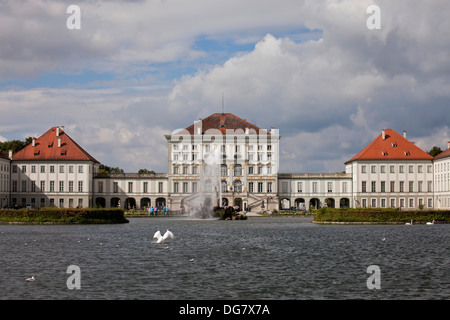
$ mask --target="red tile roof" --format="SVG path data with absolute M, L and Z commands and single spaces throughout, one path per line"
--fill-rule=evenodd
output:
M 52 127 L 52 128 L 35 140 L 34 147 L 32 143 L 31 143 L 13 155 L 13 160 L 40 160 L 38 161 L 46 160 L 69 161 L 92 161 L 97 163 L 99 162 L 90 155 L 64 132 L 60 127 Z
M 448 157 L 450 156 L 450 148 L 446 150 L 445 150 L 439 154 L 434 157 L 434 159 L 439 159 L 443 158 Z
M 212 129 L 216 129 L 221 130 L 222 134 L 226 134 L 228 130 L 234 130 L 241 129 L 243 132 L 236 132 L 244 134 L 246 128 L 250 128 L 249 133 L 251 134 L 255 134 L 265 133 L 270 134 L 270 133 L 251 123 L 230 113 L 214 113 L 206 118 L 201 120 L 202 135 L 206 131 Z M 194 124 L 184 129 L 186 129 L 190 134 L 194 134 L 194 129 L 198 125 Z
M 351 159 L 345 163 L 361 160 L 431 160 L 434 158 L 401 135 L 391 129 L 385 129 L 385 139 L 383 139 L 383 133 L 382 133 L 368 145 Z

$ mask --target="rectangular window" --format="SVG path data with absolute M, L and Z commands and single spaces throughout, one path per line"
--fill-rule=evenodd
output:
M 79 181 L 78 184 L 78 192 L 83 192 L 83 181 Z
M 390 204 L 391 208 L 395 208 L 396 206 L 396 199 L 395 198 L 391 198 L 390 200 Z
M 60 165 L 59 168 L 59 173 L 64 173 L 64 166 Z
M 303 183 L 302 182 L 298 182 L 297 185 L 298 189 L 297 187 L 299 193 L 301 193 L 303 188 L 301 187 L 303 187 Z
M 55 166 L 54 165 L 50 165 L 50 171 L 49 169 L 50 173 L 55 173 Z
M 376 208 L 376 199 L 371 199 L 371 206 L 372 208 Z
M 74 166 L 73 165 L 69 165 L 69 173 L 74 173 Z
M 313 193 L 317 193 L 318 191 L 318 184 L 317 182 L 313 182 L 312 185 Z
M 252 193 L 254 192 L 254 183 L 253 182 L 249 182 L 249 192 Z
M 73 186 L 73 181 L 69 181 L 69 192 L 73 192 L 74 191 Z
M 78 173 L 83 173 L 83 166 L 79 165 L 81 166 L 78 166 Z
M 64 181 L 59 181 L 59 192 L 64 192 Z
M 386 185 L 385 181 L 381 181 L 381 192 L 386 192 Z
M 158 182 L 158 192 L 161 193 L 163 192 L 163 182 Z
M 395 173 L 395 167 L 396 166 L 392 165 L 390 167 L 390 173 Z
M 395 192 L 395 181 L 390 181 L 390 192 Z
M 413 181 L 409 181 L 409 192 L 414 192 L 414 182 Z
M 99 193 L 103 193 L 103 181 L 98 181 L 98 191 Z
M 31 173 L 36 173 L 36 167 L 37 166 L 33 165 L 31 167 Z
M 268 182 L 267 185 L 267 191 L 268 193 L 272 193 L 272 182 Z
M 183 182 L 183 193 L 188 193 L 188 183 L 187 182 Z
M 371 184 L 371 192 L 376 192 L 376 181 L 372 181 Z
M 50 181 L 50 192 L 54 192 L 55 191 L 54 187 L 55 189 L 55 181 Z
M 41 165 L 40 168 L 40 173 L 45 173 L 45 166 Z
M 258 182 L 258 193 L 262 193 L 263 191 L 263 183 L 262 182 Z
M 143 182 L 143 191 L 144 193 L 148 193 L 148 182 Z
M 174 182 L 174 193 L 179 193 L 179 183 L 178 182 Z
M 333 192 L 333 183 L 332 182 L 328 182 L 327 184 L 328 190 L 329 193 Z
M 41 192 L 45 192 L 45 181 L 40 181 L 40 190 Z
M 400 192 L 404 192 L 404 181 L 400 181 L 399 184 L 399 190 Z
M 361 190 L 363 192 L 367 192 L 366 187 L 366 181 L 362 181 L 362 185 Z
M 373 165 L 371 167 L 371 173 L 376 173 L 376 167 L 377 166 Z
M 131 193 L 133 192 L 133 182 L 128 182 L 128 192 Z

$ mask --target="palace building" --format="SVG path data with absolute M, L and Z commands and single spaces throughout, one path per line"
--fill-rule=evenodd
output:
M 165 135 L 168 145 L 168 173 L 144 173 L 99 174 L 100 163 L 90 155 L 68 135 L 63 127 L 53 127 L 20 151 L 6 155 L 0 152 L 0 207 L 90 207 L 94 206 L 132 208 L 162 207 L 167 206 L 173 211 L 200 205 L 236 206 L 241 209 L 254 211 L 297 208 L 304 210 L 323 207 L 370 207 L 381 208 L 394 207 L 406 210 L 450 208 L 450 147 L 434 158 L 406 138 L 406 132 L 401 135 L 391 129 L 385 129 L 367 146 L 345 163 L 345 173 L 279 173 L 279 142 L 281 137 L 277 128 L 266 130 L 230 113 L 215 113 L 185 128 Z

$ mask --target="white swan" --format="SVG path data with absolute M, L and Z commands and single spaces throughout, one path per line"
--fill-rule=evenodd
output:
M 425 224 L 429 225 L 433 225 L 435 222 L 435 220 L 432 220 L 432 222 L 428 222 Z
M 30 277 L 32 278 L 26 278 L 25 281 L 30 282 L 34 282 L 36 280 L 34 276 Z
M 162 242 L 169 237 L 174 238 L 174 236 L 172 232 L 167 229 L 167 230 L 162 237 L 160 230 L 159 232 L 159 230 L 155 233 L 153 238 L 157 238 L 157 239 L 156 243 L 160 243 Z
M 405 225 L 413 225 L 413 221 L 412 219 L 410 223 L 405 223 Z

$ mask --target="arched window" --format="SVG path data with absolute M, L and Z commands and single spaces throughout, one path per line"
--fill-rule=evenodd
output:
M 235 180 L 233 184 L 234 190 L 234 192 L 242 192 L 242 182 L 239 180 Z
M 242 176 L 242 165 L 238 164 L 237 163 L 234 167 L 234 176 Z

